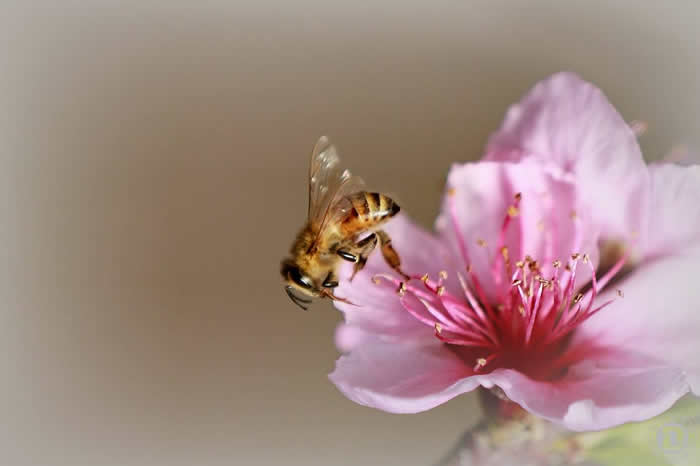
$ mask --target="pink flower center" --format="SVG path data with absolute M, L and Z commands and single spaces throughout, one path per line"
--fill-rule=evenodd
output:
M 579 349 L 569 348 L 570 337 L 576 328 L 612 302 L 596 303 L 597 294 L 623 267 L 627 256 L 621 257 L 599 280 L 589 255 L 572 251 L 568 257 L 553 261 L 550 275 L 545 276 L 540 263 L 536 259 L 526 255 L 513 263 L 505 242 L 506 232 L 513 218 L 519 215 L 521 195 L 517 194 L 514 202 L 508 209 L 501 226 L 497 256 L 491 260 L 489 271 L 478 277 L 472 268 L 464 238 L 459 229 L 453 204 L 450 199 L 450 211 L 452 223 L 466 267 L 465 274 L 456 273 L 462 293 L 450 293 L 447 289 L 448 272 L 442 271 L 438 277 L 416 276 L 404 283 L 388 275 L 374 276 L 375 284 L 385 279 L 396 285 L 403 307 L 419 321 L 434 329 L 436 338 L 448 345 L 477 372 L 489 372 L 497 368 L 509 368 L 518 370 L 535 379 L 546 380 L 556 379 L 565 373 L 567 367 L 587 356 L 592 346 L 583 346 Z M 489 299 L 482 284 L 484 280 L 493 280 L 496 284 L 511 283 L 506 291 L 498 298 Z M 590 282 L 579 290 L 581 267 L 590 275 Z

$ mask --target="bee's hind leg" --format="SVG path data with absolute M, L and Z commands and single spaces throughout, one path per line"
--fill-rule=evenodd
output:
M 401 262 L 398 254 L 391 244 L 391 239 L 387 233 L 382 230 L 377 230 L 376 234 L 380 241 L 382 255 L 389 266 L 407 280 L 411 278 L 401 270 L 400 266 Z

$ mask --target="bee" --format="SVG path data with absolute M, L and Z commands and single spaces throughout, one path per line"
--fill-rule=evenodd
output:
M 343 259 L 354 264 L 351 281 L 365 265 L 369 256 L 379 242 L 381 252 L 388 265 L 404 277 L 409 278 L 400 270 L 400 258 L 391 243 L 391 239 L 387 233 L 379 228 L 400 211 L 399 205 L 389 197 L 381 193 L 365 191 L 363 180 L 340 167 L 340 159 L 334 147 L 324 135 L 317 142 L 312 152 L 310 161 L 307 223 L 298 234 L 291 247 L 290 256 L 281 262 L 281 274 L 285 283 L 285 290 L 290 299 L 305 311 L 312 298 L 324 298 L 353 304 L 345 299 L 334 295 L 332 290 L 338 286 L 337 268 Z

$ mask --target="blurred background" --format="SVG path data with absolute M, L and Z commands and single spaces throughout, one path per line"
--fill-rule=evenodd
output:
M 372 3 L 276 0 L 271 2 L 30 2 L 2 2 L 0 13 L 0 305 L 0 465 L 427 465 L 438 459 L 480 415 L 474 398 L 467 395 L 424 414 L 392 415 L 359 406 L 345 399 L 327 379 L 337 357 L 332 334 L 342 316 L 325 302 L 304 314 L 289 301 L 280 284 L 279 263 L 306 214 L 307 156 L 321 133 L 331 135 L 349 168 L 362 175 L 372 188 L 395 194 L 405 211 L 429 229 L 437 212 L 444 177 L 452 162 L 476 159 L 507 108 L 538 80 L 557 70 L 573 70 L 600 86 L 626 118 L 649 122 L 641 144 L 648 159 L 657 158 L 680 142 L 699 147 L 700 95 L 700 7 L 694 2 L 585 1 L 461 1 L 413 2 L 386 0 Z

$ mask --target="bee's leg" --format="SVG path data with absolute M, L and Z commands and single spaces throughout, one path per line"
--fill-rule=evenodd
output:
M 391 239 L 387 233 L 381 229 L 375 232 L 381 244 L 381 251 L 384 258 L 388 265 L 407 280 L 411 278 L 400 269 L 400 258 L 398 254 L 391 244 Z
M 353 272 L 349 280 L 352 281 L 357 273 L 364 268 L 369 255 L 376 246 L 378 239 L 376 235 L 373 233 L 352 246 L 351 252 L 347 253 L 343 251 L 338 251 L 341 257 L 351 256 L 355 257 Z

